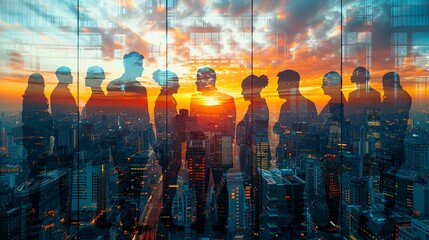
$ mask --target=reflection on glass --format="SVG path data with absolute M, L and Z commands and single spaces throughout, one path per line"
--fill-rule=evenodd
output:
M 195 1 L 183 0 L 153 1 L 18 1 L 4 0 L 1 7 L 0 92 L 0 235 L 6 239 L 413 239 L 427 238 L 429 225 L 428 197 L 429 155 L 428 91 L 429 81 L 428 4 L 427 0 L 263 1 Z

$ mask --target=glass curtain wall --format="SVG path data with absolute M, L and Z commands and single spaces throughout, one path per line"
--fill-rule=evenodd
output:
M 427 235 L 428 222 L 429 126 L 428 116 L 429 58 L 429 4 L 426 0 L 412 1 L 387 0 L 273 1 L 114 0 L 20 1 L 5 0 L 0 11 L 0 70 L 2 78 L 0 82 L 0 233 L 7 239 L 351 239 L 417 239 Z

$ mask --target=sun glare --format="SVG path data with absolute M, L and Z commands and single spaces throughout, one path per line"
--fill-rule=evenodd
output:
M 220 104 L 220 101 L 214 97 L 205 97 L 204 100 L 204 105 L 207 106 L 216 106 Z

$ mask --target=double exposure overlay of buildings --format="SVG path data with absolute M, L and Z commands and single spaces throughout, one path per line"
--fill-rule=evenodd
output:
M 0 235 L 6 239 L 411 239 L 429 239 L 429 1 L 423 0 L 266 1 L 112 0 L 27 0 L 19 2 L 6 0 L 0 10 L 0 96 Z

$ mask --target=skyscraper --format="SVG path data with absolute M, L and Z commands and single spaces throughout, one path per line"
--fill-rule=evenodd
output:
M 404 141 L 405 163 L 405 167 L 412 170 L 417 172 L 421 178 L 429 175 L 429 136 L 428 132 L 423 131 L 419 133 L 414 133 L 406 137 Z
M 187 233 L 190 229 L 191 224 L 195 222 L 196 218 L 196 205 L 194 192 L 190 190 L 189 174 L 189 170 L 186 166 L 182 166 L 178 173 L 176 194 L 175 195 L 172 202 L 172 216 L 174 224 L 178 226 L 184 226 Z
M 246 206 L 246 200 L 244 184 L 244 174 L 236 168 L 228 169 L 227 175 L 228 201 L 228 221 L 227 225 L 228 235 L 229 239 L 246 239 L 250 238 L 250 232 L 248 218 L 249 220 L 249 215 L 248 206 Z
M 261 169 L 259 170 L 261 177 L 261 203 L 259 207 L 261 207 L 261 224 L 260 239 L 305 239 L 306 234 L 305 217 L 305 208 L 304 195 L 305 181 L 294 175 L 290 169 L 277 169 L 277 168 L 270 171 Z
M 190 135 L 187 148 L 187 160 L 189 172 L 190 190 L 195 192 L 197 207 L 196 216 L 197 214 L 196 225 L 200 227 L 200 231 L 204 229 L 205 217 L 206 195 L 208 183 L 209 164 L 206 161 L 206 150 L 207 146 L 206 137 L 202 132 L 190 132 Z
M 68 211 L 67 202 L 69 197 L 67 172 L 63 170 L 54 170 L 39 176 L 39 180 L 35 180 L 31 182 L 24 182 L 14 190 L 14 204 L 21 207 L 21 212 L 24 216 L 21 220 L 21 228 L 20 239 L 65 239 L 68 233 L 69 233 L 66 226 L 61 222 L 68 218 Z

